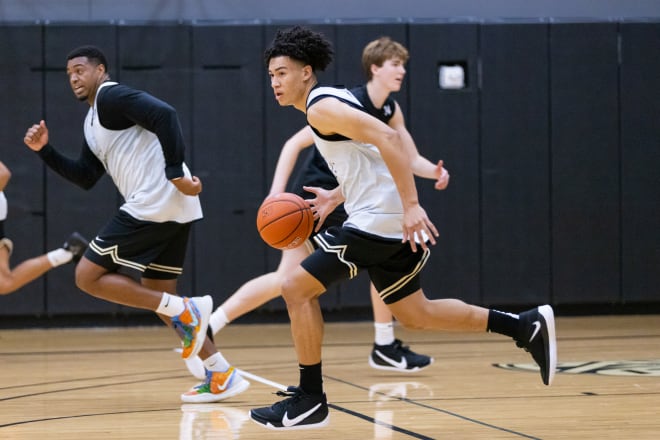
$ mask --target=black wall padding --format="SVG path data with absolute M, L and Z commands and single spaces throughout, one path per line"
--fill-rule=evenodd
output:
M 618 84 L 617 23 L 552 23 L 550 27 L 551 48 L 550 53 L 551 129 L 552 182 L 551 188 L 553 299 L 557 303 L 615 302 L 619 297 L 620 275 L 620 228 L 619 184 L 620 180 L 618 130 Z
M 433 188 L 434 182 L 429 180 L 419 180 L 417 185 L 421 204 L 439 231 L 438 244 L 432 248 L 432 254 L 423 274 L 422 281 L 426 295 L 432 298 L 447 297 L 457 297 L 470 302 L 480 302 L 479 227 L 479 135 L 477 72 L 478 46 L 478 25 L 473 23 L 439 23 L 409 24 L 409 49 L 411 53 L 408 78 L 410 95 L 410 105 L 407 120 L 412 135 L 421 154 L 433 162 L 443 159 L 451 177 L 449 187 L 441 193 Z M 468 87 L 461 90 L 441 90 L 438 85 L 438 67 L 440 63 L 460 60 L 467 64 Z
M 43 253 L 45 236 L 43 167 L 40 160 L 23 143 L 24 134 L 28 127 L 41 117 L 42 91 L 42 26 L 0 26 L 0 78 L 4 78 L 3 96 L 0 102 L 0 160 L 12 171 L 12 177 L 4 192 L 8 200 L 8 217 L 4 225 L 5 233 L 14 243 L 14 250 L 10 260 L 10 267 L 14 267 L 23 261 Z M 45 312 L 45 299 L 46 289 L 45 278 L 40 278 L 27 285 L 14 294 L 0 297 L 0 308 L 5 315 L 41 314 Z
M 537 23 L 493 23 L 481 26 L 480 41 L 483 79 L 481 97 L 481 173 L 482 269 L 485 303 L 535 304 L 548 302 L 550 298 L 550 280 L 549 151 L 548 26 Z
M 263 172 L 264 150 L 263 96 L 266 79 L 262 59 L 262 29 L 258 26 L 194 26 L 192 35 L 193 51 L 193 133 L 194 155 L 193 168 L 202 181 L 204 188 L 201 197 L 205 218 L 195 226 L 194 255 L 197 294 L 212 294 L 217 306 L 246 281 L 265 272 L 264 263 L 265 244 L 261 240 L 256 229 L 256 213 L 263 197 L 264 177 Z
M 45 62 L 45 101 L 43 109 L 34 108 L 34 117 L 36 121 L 42 111 L 48 126 L 51 143 L 64 154 L 72 158 L 79 157 L 83 140 L 83 121 L 90 107 L 86 102 L 79 102 L 72 93 L 66 73 L 67 55 L 72 49 L 85 44 L 97 45 L 103 50 L 108 58 L 111 73 L 117 72 L 116 51 L 116 27 L 109 25 L 80 26 L 46 25 L 45 30 L 44 46 Z M 117 192 L 109 177 L 105 176 L 89 191 L 83 190 L 48 169 L 46 173 L 46 200 L 47 248 L 52 249 L 61 245 L 74 229 L 91 239 L 102 226 L 117 212 Z M 75 286 L 72 265 L 52 272 L 48 275 L 48 300 L 47 309 L 50 314 L 99 313 L 115 312 L 119 310 L 119 305 L 97 299 L 78 290 Z
M 621 74 L 620 79 L 621 101 L 620 113 L 621 117 L 622 250 L 622 300 L 628 303 L 641 302 L 656 302 L 660 297 L 660 128 L 658 116 L 660 112 L 660 22 L 622 23 L 620 28 L 621 38 Z

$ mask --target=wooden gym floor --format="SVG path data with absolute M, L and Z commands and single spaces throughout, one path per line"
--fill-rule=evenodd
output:
M 395 331 L 414 350 L 435 356 L 435 363 L 422 373 L 400 374 L 373 370 L 367 365 L 373 334 L 371 322 L 327 324 L 324 351 L 324 382 L 331 407 L 330 426 L 319 429 L 276 432 L 261 427 L 248 418 L 248 409 L 277 401 L 275 385 L 297 384 L 297 367 L 287 324 L 235 324 L 222 331 L 216 340 L 227 360 L 262 381 L 251 379 L 251 386 L 245 393 L 218 404 L 181 404 L 179 394 L 195 384 L 174 349 L 177 339 L 167 327 L 156 327 L 20 330 L 0 330 L 0 439 L 288 439 L 655 439 L 660 438 L 660 316 L 635 316 L 557 317 L 559 371 L 551 388 L 542 385 L 538 371 L 529 371 L 531 357 L 507 338 L 490 334 L 449 334 Z

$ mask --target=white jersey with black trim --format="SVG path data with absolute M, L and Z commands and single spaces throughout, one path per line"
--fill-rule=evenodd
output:
M 338 140 L 336 136 L 322 136 L 314 130 L 314 137 L 316 146 L 327 162 L 331 170 L 336 177 L 345 198 L 344 205 L 349 218 L 343 224 L 381 237 L 401 239 L 403 235 L 403 206 L 393 178 L 376 146 L 345 138 Z M 315 100 L 328 96 L 333 97 L 359 108 L 363 107 L 357 99 L 348 90 L 331 87 L 318 87 L 313 89 L 307 99 L 307 108 L 314 104 Z
M 187 223 L 199 219 L 203 216 L 199 197 L 184 195 L 165 176 L 165 160 L 161 145 L 155 134 L 137 125 L 121 130 L 111 130 L 103 127 L 98 116 L 97 101 L 101 88 L 118 84 L 115 82 L 105 82 L 98 88 L 94 104 L 90 109 L 84 121 L 84 136 L 90 149 L 103 165 L 126 202 L 119 208 L 138 220 L 158 222 L 174 221 L 180 223 Z M 185 176 L 192 176 L 184 162 L 183 168 Z

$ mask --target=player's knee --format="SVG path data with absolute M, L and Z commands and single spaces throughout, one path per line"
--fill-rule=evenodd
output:
M 282 281 L 281 292 L 283 298 L 288 305 L 294 305 L 298 303 L 306 302 L 318 295 L 303 284 L 298 279 L 289 277 L 284 277 Z
M 78 264 L 75 271 L 75 280 L 76 286 L 84 292 L 91 293 L 93 281 L 95 280 L 91 277 L 89 272 L 85 270 L 82 264 Z

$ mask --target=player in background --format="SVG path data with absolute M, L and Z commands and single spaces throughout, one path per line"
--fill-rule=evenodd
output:
M 362 56 L 362 67 L 369 82 L 352 90 L 367 111 L 399 132 L 411 150 L 415 152 L 412 168 L 417 176 L 435 180 L 435 189 L 444 190 L 449 182 L 449 175 L 440 160 L 436 165 L 420 155 L 411 136 L 406 127 L 402 109 L 390 95 L 399 91 L 406 73 L 405 65 L 410 55 L 405 47 L 387 37 L 383 37 L 366 44 Z M 277 270 L 260 276 L 245 283 L 212 313 L 209 326 L 214 335 L 232 321 L 281 295 L 281 285 L 285 275 L 313 251 L 313 245 L 309 242 L 300 248 L 284 250 Z M 347 216 L 343 208 L 343 198 L 336 179 L 325 161 L 316 148 L 312 148 L 301 173 L 292 186 L 294 192 L 309 200 L 313 207 L 317 221 L 316 232 L 329 226 L 341 226 Z M 370 290 L 374 322 L 374 343 L 367 362 L 371 367 L 388 371 L 415 372 L 424 369 L 434 361 L 432 357 L 414 352 L 395 337 L 392 314 L 371 283 Z M 306 126 L 285 142 L 279 157 L 268 197 L 285 191 L 297 160 L 301 152 L 314 144 L 313 133 L 310 127 Z M 205 373 L 199 358 L 190 358 L 186 363 L 191 373 L 200 379 Z
M 106 173 L 111 177 L 125 202 L 92 241 L 76 269 L 76 283 L 80 289 L 95 297 L 119 304 L 153 311 L 177 332 L 183 344 L 182 358 L 200 355 L 208 372 L 203 383 L 181 395 L 181 399 L 187 403 L 213 402 L 225 399 L 244 391 L 250 385 L 226 361 L 206 335 L 209 317 L 213 309 L 211 296 L 185 298 L 177 295 L 177 279 L 182 273 L 190 229 L 203 215 L 198 195 L 202 190 L 202 182 L 191 173 L 184 161 L 184 141 L 176 110 L 170 105 L 147 93 L 110 80 L 107 59 L 99 47 L 82 46 L 73 50 L 67 57 L 67 76 L 75 97 L 90 106 L 83 125 L 84 140 L 78 160 L 67 158 L 50 145 L 48 128 L 43 120 L 27 129 L 24 141 L 48 166 L 63 177 L 85 189 L 89 189 Z M 141 272 L 140 283 L 117 271 L 121 266 Z
M 11 269 L 9 260 L 13 250 L 13 242 L 5 236 L 4 225 L 8 212 L 8 205 L 4 191 L 11 177 L 11 172 L 4 163 L 0 160 L 0 295 L 5 295 L 14 292 L 54 268 L 70 262 L 78 262 L 88 245 L 87 240 L 77 232 L 72 233 L 62 246 L 45 254 L 25 260 Z

